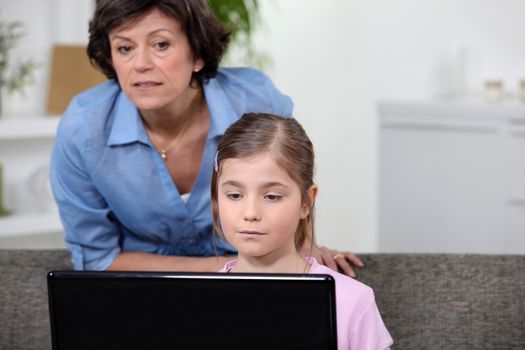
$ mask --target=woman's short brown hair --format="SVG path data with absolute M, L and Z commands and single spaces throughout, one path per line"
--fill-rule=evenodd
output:
M 313 245 L 314 239 L 314 204 L 309 195 L 309 190 L 314 184 L 313 178 L 314 174 L 314 148 L 304 129 L 296 119 L 261 113 L 246 113 L 226 130 L 218 145 L 211 185 L 211 196 L 214 224 L 214 228 L 219 235 L 224 238 L 219 222 L 218 193 L 218 179 L 221 173 L 221 163 L 228 159 L 239 159 L 248 158 L 263 153 L 268 152 L 279 167 L 285 170 L 298 186 L 301 192 L 302 203 L 308 206 L 310 210 L 308 215 L 305 219 L 301 219 L 295 233 L 295 247 L 299 252 L 303 247 L 304 243 L 308 241 Z
M 203 69 L 193 73 L 193 81 L 204 81 L 216 75 L 219 64 L 229 42 L 231 34 L 216 18 L 205 0 L 98 0 L 93 18 L 89 25 L 89 41 L 87 49 L 88 56 L 92 64 L 103 72 L 108 79 L 118 80 L 112 64 L 111 51 L 108 34 L 112 30 L 132 20 L 140 17 L 156 9 L 178 21 L 187 37 L 192 52 L 195 59 L 202 59 L 204 63 Z

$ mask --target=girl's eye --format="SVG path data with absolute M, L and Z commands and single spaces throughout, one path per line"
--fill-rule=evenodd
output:
M 225 196 L 228 196 L 226 197 L 232 200 L 238 200 L 242 198 L 240 197 L 242 197 L 240 193 L 229 193 Z
M 161 51 L 162 51 L 166 50 L 169 46 L 170 45 L 169 42 L 165 41 L 161 41 L 163 42 L 158 42 L 154 44 L 155 48 Z
M 268 200 L 272 202 L 279 201 L 283 197 L 282 195 L 272 194 L 268 194 L 264 197 Z
M 127 45 L 121 45 L 117 47 L 117 50 L 119 53 L 124 55 L 130 52 L 131 50 L 131 46 Z

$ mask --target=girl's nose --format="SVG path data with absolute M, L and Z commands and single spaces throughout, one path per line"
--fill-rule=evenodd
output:
M 257 204 L 253 201 L 249 201 L 247 205 L 246 206 L 244 214 L 244 219 L 245 221 L 254 222 L 259 221 L 261 220 L 261 216 L 257 207 Z
M 261 221 L 261 217 L 259 215 L 253 214 L 248 214 L 250 215 L 245 215 L 245 221 L 254 222 L 256 222 Z

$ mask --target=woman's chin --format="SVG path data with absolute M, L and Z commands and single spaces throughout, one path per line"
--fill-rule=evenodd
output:
M 157 103 L 153 103 L 149 102 L 151 103 L 136 103 L 137 108 L 141 111 L 144 112 L 153 112 L 162 110 L 163 107 L 165 107 L 161 104 Z
M 142 96 L 138 97 L 134 96 L 131 100 L 136 107 L 141 111 L 151 112 L 154 111 L 160 111 L 167 107 L 168 103 L 156 97 L 150 96 Z

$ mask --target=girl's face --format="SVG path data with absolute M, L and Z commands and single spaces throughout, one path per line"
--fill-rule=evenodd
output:
M 117 74 L 120 85 L 127 96 L 140 110 L 145 111 L 155 110 L 160 111 L 166 108 L 175 107 L 176 101 L 184 101 L 185 96 L 190 96 L 190 84 L 193 71 L 200 69 L 204 65 L 201 59 L 194 59 L 186 36 L 182 30 L 178 21 L 155 9 L 149 13 L 139 18 L 114 29 L 109 34 L 113 66 Z
M 280 168 L 267 152 L 252 157 L 243 159 L 227 159 L 220 164 L 221 173 L 218 179 L 218 198 L 219 216 L 222 230 L 226 238 L 238 251 L 240 256 L 276 259 L 288 254 L 296 254 L 294 243 L 294 235 L 300 219 L 306 218 L 309 213 L 309 207 L 302 203 L 300 189 L 284 169 Z

